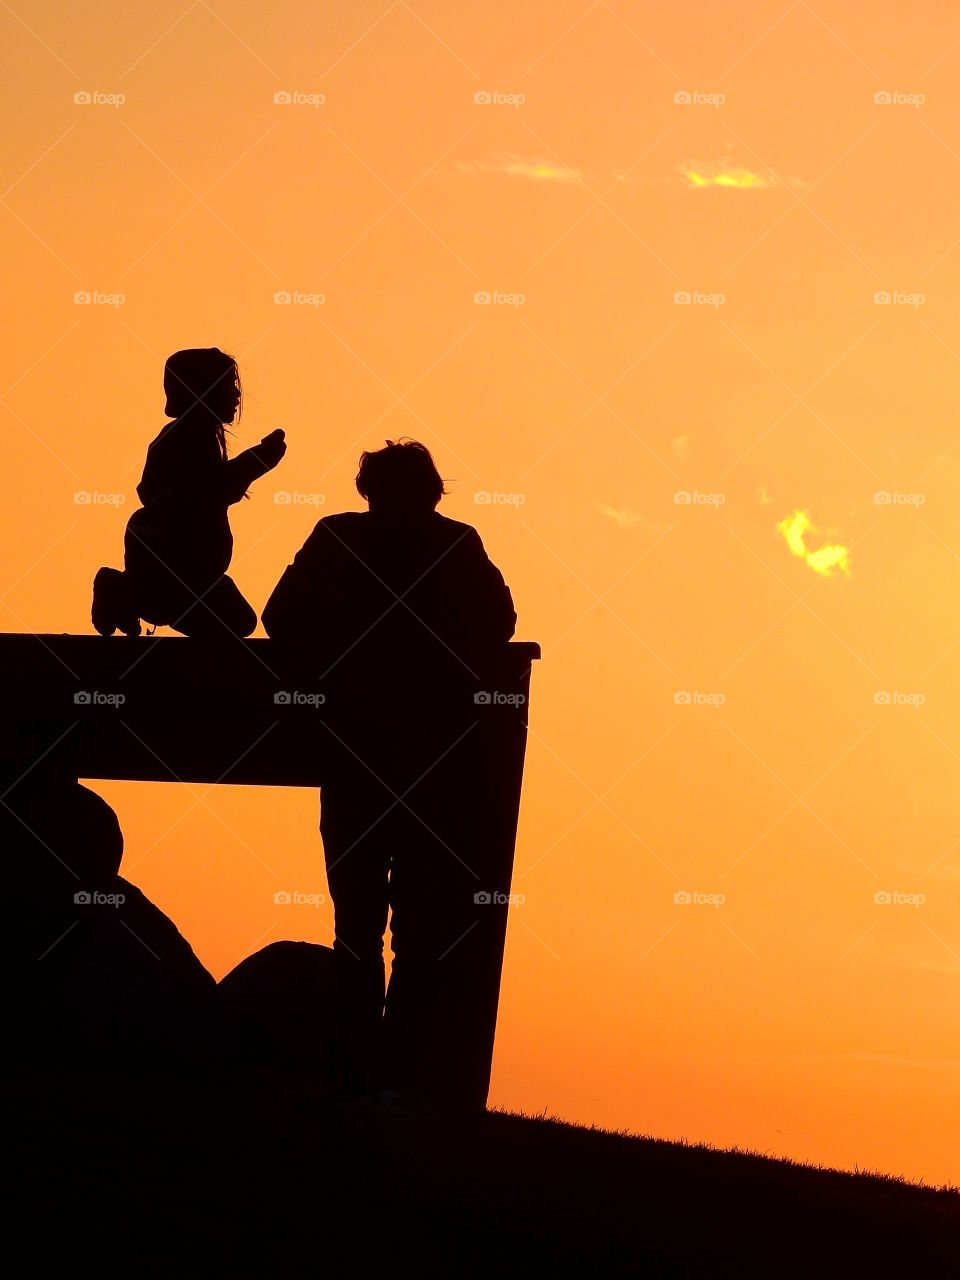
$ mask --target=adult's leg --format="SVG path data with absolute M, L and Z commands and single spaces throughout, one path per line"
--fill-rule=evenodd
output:
M 463 1057 L 471 1051 L 470 1037 L 463 1030 L 477 1014 L 470 997 L 476 906 L 473 896 L 485 887 L 477 871 L 469 831 L 474 815 L 464 812 L 453 769 L 440 767 L 406 797 L 405 834 L 395 840 L 390 882 L 392 948 L 394 955 L 385 1013 L 385 1044 L 391 1085 L 446 1111 L 461 1106 L 474 1066 Z
M 393 798 L 358 766 L 356 770 L 344 768 L 322 788 L 320 824 L 329 889 L 335 910 L 335 972 L 341 1042 L 341 1073 L 345 1090 L 358 1093 L 372 1092 L 381 1085 L 381 1034 L 385 978 L 383 949 L 388 909 L 388 881 L 389 853 L 385 815 Z

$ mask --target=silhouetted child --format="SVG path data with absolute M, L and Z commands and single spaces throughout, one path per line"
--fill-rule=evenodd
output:
M 511 639 L 516 620 L 511 594 L 473 527 L 444 517 L 435 510 L 445 489 L 430 453 L 422 444 L 408 440 L 362 455 L 356 484 L 370 511 L 335 514 L 321 520 L 283 575 L 262 615 L 271 638 L 307 647 L 322 690 L 324 674 L 334 671 L 342 696 L 328 709 L 317 746 L 333 751 L 321 793 L 321 827 L 329 888 L 335 911 L 335 955 L 344 1042 L 346 1088 L 362 1093 L 384 1088 L 421 1098 L 437 1109 L 450 1104 L 462 1058 L 455 1027 L 478 1012 L 470 1006 L 469 977 L 459 964 L 467 952 L 458 946 L 476 918 L 475 893 L 486 884 L 475 853 L 471 750 L 478 672 Z M 389 912 L 394 961 L 385 998 L 383 945 Z
M 242 401 L 241 387 L 235 359 L 216 348 L 182 350 L 169 357 L 164 370 L 165 412 L 172 419 L 150 445 L 137 494 L 144 505 L 131 516 L 125 532 L 125 571 L 102 567 L 94 579 L 92 622 L 99 634 L 109 636 L 118 629 L 128 635 L 140 635 L 140 619 L 152 625 L 167 625 L 187 635 L 250 635 L 256 625 L 256 614 L 226 572 L 232 557 L 233 542 L 227 508 L 244 497 L 250 484 L 278 464 L 286 451 L 283 430 L 272 431 L 256 446 L 228 460 L 224 426 L 234 421 Z

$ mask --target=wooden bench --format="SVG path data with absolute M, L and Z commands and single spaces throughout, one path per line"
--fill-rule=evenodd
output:
M 351 725 L 381 714 L 365 700 L 365 682 L 336 663 L 332 668 L 268 639 L 219 644 L 183 638 L 0 634 L 0 666 L 7 691 L 0 731 L 0 759 L 10 783 L 28 771 L 76 778 L 321 788 L 331 769 L 348 757 Z M 509 906 L 528 717 L 531 664 L 541 653 L 536 643 L 510 643 L 474 677 L 463 677 L 456 697 L 422 688 L 427 705 L 420 711 L 452 744 L 442 766 L 450 777 L 469 767 L 471 862 L 476 881 L 476 910 L 470 932 L 458 948 L 458 960 L 471 974 L 471 1017 L 463 1049 L 465 1103 L 485 1106 L 490 1076 Z M 401 671 L 396 680 L 399 708 L 410 694 Z M 384 723 L 398 724 L 383 706 Z

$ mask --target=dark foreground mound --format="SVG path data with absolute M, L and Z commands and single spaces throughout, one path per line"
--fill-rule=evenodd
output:
M 161 1076 L 118 1087 L 70 1076 L 15 1084 L 18 1120 L 5 1153 L 20 1196 L 8 1246 L 26 1248 L 39 1275 L 49 1261 L 94 1262 L 101 1273 L 245 1275 L 364 1274 L 373 1267 L 417 1274 L 542 1273 L 555 1267 L 589 1274 L 714 1275 L 955 1275 L 960 1248 L 960 1199 L 957 1194 L 735 1154 L 586 1130 L 547 1121 L 497 1114 L 455 1121 L 337 1107 L 305 1084 L 234 1074 L 176 1083 Z
M 55 787 L 33 778 L 7 789 L 0 825 L 9 878 L 3 943 L 7 989 L 3 1075 L 7 1252 L 28 1260 L 27 1274 L 90 1273 L 139 1277 L 393 1273 L 423 1275 L 568 1273 L 678 1275 L 958 1275 L 960 1196 L 878 1178 L 847 1175 L 763 1159 L 590 1131 L 547 1121 L 492 1114 L 452 1120 L 336 1104 L 329 1095 L 335 1046 L 331 952 L 304 942 L 272 944 L 245 961 L 217 986 L 171 920 L 118 874 L 123 843 L 116 817 L 100 798 L 74 783 Z

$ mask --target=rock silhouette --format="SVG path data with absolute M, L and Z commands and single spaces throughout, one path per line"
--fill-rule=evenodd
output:
M 11 1000 L 11 1022 L 26 1064 L 67 1060 L 89 1069 L 188 1067 L 210 1058 L 217 1048 L 216 984 L 172 921 L 119 873 L 124 842 L 115 812 L 95 792 L 65 777 L 39 772 L 7 789 L 0 814 L 0 823 L 15 908 L 4 943 L 18 979 Z
M 2 788 L 3 800 L 0 809 L 0 835 L 5 853 L 5 875 L 8 900 L 13 907 L 3 934 L 4 945 L 10 948 L 12 960 L 27 963 L 28 973 L 48 956 L 54 957 L 61 938 L 79 926 L 77 894 L 103 894 L 119 872 L 124 842 L 116 814 L 98 795 L 70 778 L 36 769 L 22 778 L 8 776 Z
M 45 1034 L 39 1038 L 51 1051 L 59 1049 L 98 1069 L 194 1070 L 211 1062 L 222 1053 L 222 1028 L 217 1005 L 217 985 L 173 922 L 135 886 L 119 875 L 78 908 L 79 923 L 47 958 L 53 961 L 41 986 Z
M 218 995 L 232 1041 L 234 1061 L 243 1068 L 309 1077 L 321 1088 L 334 1088 L 337 1082 L 336 1013 L 334 954 L 331 948 L 303 941 L 276 941 L 245 959 L 219 982 Z
M 176 1072 L 188 1079 L 194 1072 L 259 1070 L 308 1076 L 317 1087 L 334 1087 L 336 1058 L 332 949 L 296 940 L 273 943 L 247 958 L 217 984 L 172 920 L 120 872 L 124 840 L 115 811 L 95 792 L 62 775 L 38 771 L 28 779 L 8 785 L 0 811 L 0 826 L 16 908 L 4 940 L 18 977 L 10 1004 L 10 1026 L 25 1069 L 67 1062 L 102 1079 L 126 1077 L 131 1071 Z

